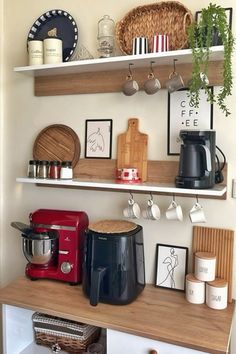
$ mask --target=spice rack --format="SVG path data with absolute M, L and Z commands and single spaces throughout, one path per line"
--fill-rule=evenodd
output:
M 178 59 L 178 71 L 186 83 L 190 78 L 192 63 L 192 53 L 191 49 L 183 49 L 181 50 L 171 51 L 159 53 L 152 53 L 140 55 L 135 55 L 119 56 L 108 58 L 93 59 L 77 61 L 73 61 L 55 64 L 47 64 L 35 66 L 14 67 L 15 72 L 20 73 L 34 77 L 35 83 L 35 95 L 38 96 L 64 95 L 86 93 L 120 92 L 126 77 L 130 63 L 133 64 L 132 70 L 138 82 L 141 90 L 148 74 L 151 60 L 155 74 L 163 86 L 173 68 L 173 60 Z M 224 55 L 223 46 L 215 46 L 210 48 L 210 60 L 208 76 L 211 85 L 221 85 L 222 81 L 222 75 L 221 71 Z

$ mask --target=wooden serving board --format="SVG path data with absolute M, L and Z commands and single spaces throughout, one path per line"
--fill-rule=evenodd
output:
M 35 141 L 33 148 L 33 155 L 34 159 L 42 160 L 46 160 L 53 161 L 51 160 L 66 161 L 72 161 L 72 167 L 75 167 L 79 159 L 80 155 L 80 141 L 76 133 L 69 127 L 65 125 L 59 124 L 55 124 L 47 127 L 42 130 L 38 135 Z
M 206 227 L 194 226 L 193 229 L 193 241 L 192 250 L 193 254 L 198 251 L 209 252 L 213 252 L 216 256 L 216 276 L 225 279 L 228 283 L 228 302 L 232 303 L 232 299 L 233 261 L 233 253 L 234 231 L 232 230 Z M 193 262 L 194 258 L 193 256 Z M 193 263 L 194 268 L 194 262 Z
M 138 124 L 139 122 L 137 118 L 131 118 L 128 122 L 128 129 L 126 133 L 121 134 L 118 136 L 117 157 L 117 169 L 124 168 L 137 168 L 140 179 L 144 182 L 147 180 L 147 151 L 148 135 L 142 133 L 138 131 Z

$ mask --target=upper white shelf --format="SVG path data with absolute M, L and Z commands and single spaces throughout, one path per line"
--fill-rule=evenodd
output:
M 13 71 L 26 74 L 33 76 L 41 76 L 69 74 L 88 72 L 109 71 L 127 69 L 130 63 L 134 64 L 133 69 L 138 68 L 147 67 L 150 65 L 150 61 L 154 61 L 153 66 L 166 65 L 171 65 L 173 59 L 178 59 L 178 64 L 191 63 L 192 61 L 192 53 L 191 49 L 184 49 L 180 50 L 157 53 L 152 53 L 140 55 L 133 55 L 119 56 L 108 58 L 104 58 L 85 60 L 65 62 L 57 64 L 47 64 L 32 66 L 15 67 Z M 211 48 L 210 61 L 218 61 L 223 60 L 224 53 L 223 46 L 215 46 Z
M 223 196 L 226 192 L 226 186 L 218 185 L 211 189 L 187 189 L 177 188 L 172 184 L 156 184 L 150 183 L 130 184 L 116 183 L 116 181 L 91 180 L 89 181 L 75 179 L 73 180 L 58 180 L 46 179 L 22 178 L 20 177 L 15 180 L 21 183 L 30 183 L 42 185 L 65 186 L 69 187 L 88 188 L 104 189 L 113 190 L 120 190 L 138 192 L 153 192 L 160 193 L 178 195 L 176 194 L 186 195 L 190 195 L 215 197 L 219 197 Z

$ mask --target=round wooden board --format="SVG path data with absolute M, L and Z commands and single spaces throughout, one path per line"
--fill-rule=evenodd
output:
M 91 224 L 89 224 L 89 229 L 93 231 L 102 233 L 111 234 L 122 233 L 131 231 L 136 229 L 138 225 L 132 222 L 121 220 L 100 220 L 102 221 L 98 221 Z
M 79 160 L 80 154 L 80 142 L 79 138 L 75 132 L 69 127 L 65 125 L 59 124 L 55 124 L 47 127 L 42 130 L 38 135 L 34 143 L 33 150 L 33 155 L 34 159 L 41 160 L 47 160 L 51 161 L 55 160 L 64 161 L 72 161 L 72 167 L 76 167 L 75 166 Z

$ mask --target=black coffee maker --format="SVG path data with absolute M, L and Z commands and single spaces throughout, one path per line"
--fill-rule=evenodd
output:
M 215 130 L 180 130 L 180 137 L 182 141 L 180 153 L 179 166 L 179 170 L 178 175 L 175 179 L 176 187 L 182 188 L 195 189 L 206 189 L 214 187 L 215 181 L 215 156 L 216 152 L 215 137 Z
M 95 223 L 89 226 L 85 236 L 85 254 L 83 268 L 83 291 L 90 299 L 90 304 L 94 306 L 99 302 L 121 305 L 127 304 L 135 300 L 140 292 L 144 289 L 145 285 L 144 257 L 143 238 L 142 227 L 131 222 L 112 220 L 106 220 Z

